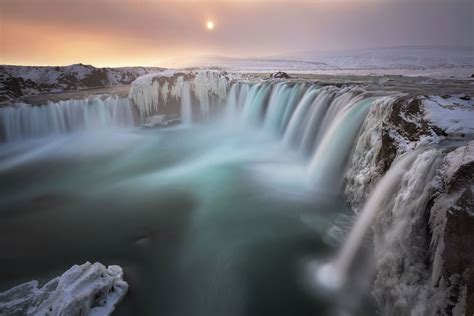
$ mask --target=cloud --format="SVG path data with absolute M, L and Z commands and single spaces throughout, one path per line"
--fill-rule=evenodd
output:
M 345 49 L 405 45 L 472 45 L 472 19 L 470 15 L 471 3 L 462 1 L 447 2 L 443 1 L 347 0 L 328 1 L 320 0 L 239 0 L 219 0 L 205 1 L 183 0 L 84 0 L 80 1 L 42 0 L 31 1 L 21 0 L 3 0 L 1 4 L 2 20 L 1 63 L 61 63 L 85 62 L 103 65 L 128 65 L 165 63 L 169 59 L 183 59 L 200 54 L 217 54 L 241 57 L 274 55 L 292 51 Z M 216 29 L 212 33 L 205 30 L 205 22 L 208 18 L 216 22 Z

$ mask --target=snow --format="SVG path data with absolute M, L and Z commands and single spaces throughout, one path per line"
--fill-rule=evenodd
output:
M 474 99 L 464 100 L 454 96 L 444 98 L 437 96 L 428 96 L 423 101 L 425 109 L 425 118 L 433 124 L 442 129 L 449 135 L 459 135 L 474 134 Z
M 0 294 L 0 314 L 5 315 L 15 314 L 36 315 L 87 315 L 96 316 L 110 315 L 125 295 L 128 289 L 128 284 L 123 279 L 123 273 L 121 267 L 112 265 L 107 268 L 99 263 L 87 263 L 74 266 L 59 277 L 53 279 L 40 288 L 37 281 L 29 281 Z
M 314 51 L 290 53 L 256 58 L 235 58 L 220 56 L 203 56 L 195 58 L 184 64 L 180 60 L 175 66 L 221 67 L 238 72 L 268 72 L 283 71 L 291 73 L 309 74 L 344 75 L 374 75 L 378 76 L 387 75 L 420 76 L 443 78 L 469 78 L 474 72 L 474 56 L 472 47 L 456 47 L 406 46 L 404 47 L 394 47 L 357 50 L 331 51 Z

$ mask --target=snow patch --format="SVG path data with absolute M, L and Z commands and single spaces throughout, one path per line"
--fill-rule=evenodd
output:
M 474 134 L 474 100 L 469 98 L 462 99 L 455 96 L 446 97 L 434 96 L 429 96 L 423 99 L 423 102 L 425 110 L 425 119 L 429 121 L 434 125 L 442 129 L 449 135 L 459 135 L 463 136 L 467 134 Z

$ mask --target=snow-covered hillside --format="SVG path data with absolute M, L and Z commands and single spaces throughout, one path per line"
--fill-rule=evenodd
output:
M 416 46 L 407 46 L 403 47 L 397 47 L 357 50 L 353 50 L 329 52 L 304 52 L 295 54 L 294 58 L 316 61 L 325 63 L 334 68 L 345 69 L 427 69 L 445 68 L 466 67 L 474 67 L 474 59 L 473 48 L 467 47 L 454 48 L 446 47 Z
M 462 47 L 458 48 L 423 46 L 406 46 L 404 47 L 397 47 L 357 50 L 333 51 L 307 51 L 281 54 L 259 58 L 233 58 L 218 56 L 201 56 L 184 65 L 189 66 L 209 67 L 214 66 L 237 71 L 248 72 L 270 72 L 281 70 L 296 73 L 351 74 L 366 75 L 370 74 L 383 75 L 401 75 L 467 78 L 474 74 L 474 51 L 472 47 Z M 177 65 L 184 66 L 180 60 Z
M 23 96 L 31 95 L 50 92 L 59 92 L 94 87 L 100 87 L 129 84 L 140 76 L 150 73 L 162 71 L 162 68 L 150 67 L 97 68 L 90 65 L 78 64 L 60 67 L 38 66 L 12 66 L 6 65 L 0 66 L 0 102 Z

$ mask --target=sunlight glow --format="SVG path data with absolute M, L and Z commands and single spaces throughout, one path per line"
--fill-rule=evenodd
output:
M 215 25 L 213 21 L 209 20 L 206 25 L 207 29 L 210 31 L 212 31 L 214 29 Z

